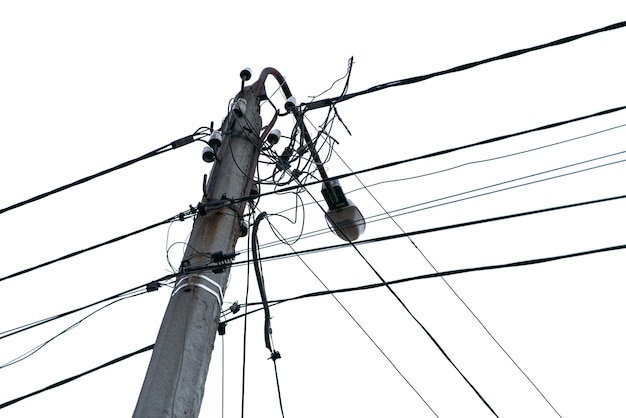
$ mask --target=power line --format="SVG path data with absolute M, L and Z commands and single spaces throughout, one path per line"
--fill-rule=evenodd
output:
M 435 72 L 430 74 L 403 79 L 374 86 L 362 91 L 349 94 L 344 94 L 340 96 L 302 104 L 304 112 L 315 109 L 324 107 L 333 106 L 341 102 L 363 95 L 375 92 L 392 87 L 407 85 L 416 83 L 430 79 L 439 76 L 470 69 L 477 66 L 496 61 L 511 58 L 535 51 L 571 42 L 586 37 L 600 33 L 618 29 L 626 26 L 626 21 L 624 21 L 601 28 L 563 38 L 533 47 L 521 49 L 478 61 L 457 66 L 446 70 Z
M 513 359 L 487 328 L 465 301 L 456 291 L 448 281 L 442 276 L 440 276 L 441 280 L 446 284 L 453 294 L 470 313 L 487 333 L 496 344 L 513 363 L 532 385 L 555 412 L 562 417 L 530 378 Z M 392 221 L 401 232 L 406 235 L 406 232 L 395 219 L 391 216 L 387 210 L 382 204 L 364 184 L 357 175 L 356 177 L 357 180 Z M 407 235 L 406 237 L 424 259 L 436 273 L 437 269 L 411 237 Z M 492 412 L 496 415 L 490 405 L 486 402 L 469 381 L 465 379 L 480 398 Z M 338 153 L 337 155 L 349 171 L 353 171 Z M 446 357 L 456 369 L 456 365 L 448 358 L 446 353 L 441 349 L 442 352 Z M 434 343 L 438 346 L 437 342 L 432 337 L 424 327 L 424 331 L 433 339 Z M 457 369 L 464 378 L 465 376 Z M 422 324 L 418 321 L 420 325 Z
M 448 225 L 384 236 L 353 242 L 356 246 L 396 239 L 442 231 L 504 220 L 562 210 L 625 199 L 626 195 L 610 197 L 575 203 L 511 214 L 488 218 L 481 219 Z M 353 246 L 350 243 L 338 244 L 315 248 L 268 256 L 261 258 L 261 260 L 266 261 L 274 260 L 313 253 L 334 250 Z M 236 266 L 244 262 L 235 262 L 231 265 Z
M 184 137 L 158 148 L 143 155 L 92 175 L 88 176 L 65 185 L 14 204 L 0 210 L 0 214 L 37 201 L 49 196 L 87 182 L 99 177 L 129 166 L 136 163 L 186 145 L 205 137 L 207 133 L 208 128 L 199 128 L 194 134 Z
M 57 258 L 8 275 L 0 278 L 0 282 L 12 278 L 25 274 L 46 266 L 68 259 L 92 250 L 117 242 L 129 237 L 142 233 L 162 225 L 167 224 L 176 220 L 180 220 L 189 215 L 188 213 L 181 213 L 181 214 L 143 228 L 106 241 L 81 250 L 76 251 Z
M 158 289 L 161 285 L 161 283 L 175 277 L 175 274 L 172 274 L 161 277 L 161 278 L 119 293 L 81 307 L 59 314 L 24 325 L 2 332 L 0 332 L 0 340 L 34 328 L 81 311 L 97 305 L 117 299 L 125 297 L 145 287 L 145 292 L 150 292 Z
M 71 382 L 79 378 L 127 359 L 139 354 L 152 350 L 154 348 L 154 344 L 150 345 L 131 353 L 119 357 L 103 364 L 74 376 L 62 380 L 46 387 L 14 399 L 4 403 L 0 404 L 0 410 L 23 400 L 47 391 Z
M 374 339 L 365 329 L 356 318 L 338 298 L 333 294 L 332 296 L 339 305 L 376 348 L 390 364 L 399 375 L 409 386 L 431 411 L 436 417 L 439 417 L 430 405 L 402 372 Z M 296 251 L 294 249 L 291 244 L 285 241 L 283 237 L 278 238 L 287 243 L 293 253 L 297 255 L 299 259 L 304 265 L 313 275 L 326 290 L 330 290 L 327 286 L 321 279 Z M 281 234 L 273 226 L 272 229 L 276 233 Z M 272 224 L 268 219 L 268 223 Z
M 22 361 L 33 355 L 51 342 L 67 332 L 75 328 L 87 319 L 104 309 L 114 304 L 129 298 L 139 296 L 146 293 L 144 292 L 140 292 L 134 294 L 128 295 L 112 301 L 90 313 L 47 340 L 4 364 L 0 364 L 0 369 L 6 368 Z
M 439 151 L 404 160 L 397 161 L 341 175 L 335 176 L 330 178 L 331 180 L 343 178 L 386 168 L 419 160 L 433 157 L 457 151 L 468 148 L 495 142 L 529 133 L 552 128 L 559 126 L 594 117 L 605 115 L 626 109 L 626 106 L 622 106 L 568 120 L 554 123 L 523 131 L 493 138 L 462 146 Z M 50 261 L 17 272 L 4 277 L 0 277 L 0 281 L 6 280 L 32 271 L 75 256 L 94 249 L 104 246 L 170 222 L 184 215 L 185 217 L 196 211 L 194 210 L 184 212 L 161 222 L 124 235 L 82 250 L 74 252 Z M 252 197 L 243 197 L 236 199 L 229 199 L 212 205 L 211 210 L 216 210 L 223 206 L 227 205 L 255 200 L 263 196 L 271 195 L 285 192 L 303 187 L 297 184 L 296 186 L 290 186 L 269 192 L 259 194 Z M 313 181 L 303 185 L 305 187 L 321 183 L 323 181 Z
M 622 106 L 613 108 L 563 121 L 556 122 L 526 130 L 504 135 L 473 143 L 446 149 L 402 160 L 395 161 L 349 173 L 329 177 L 329 180 L 337 180 L 356 175 L 379 170 L 416 161 L 430 158 L 451 153 L 458 151 L 488 144 L 497 142 L 514 137 L 541 131 L 576 122 L 617 112 L 626 109 L 626 106 Z M 231 204 L 254 200 L 266 196 L 290 191 L 299 189 L 304 186 L 310 186 L 323 183 L 323 180 L 317 180 L 301 185 L 288 186 L 280 189 L 269 192 L 261 193 L 252 197 L 244 197 L 236 199 L 232 199 Z
M 518 261 L 509 263 L 483 266 L 452 270 L 433 273 L 388 281 L 385 283 L 375 283 L 347 288 L 343 288 L 327 291 L 323 291 L 313 292 L 288 298 L 268 301 L 271 304 L 278 304 L 291 301 L 327 295 L 373 289 L 388 285 L 394 285 L 418 280 L 427 279 L 443 276 L 448 276 L 476 272 L 526 266 L 546 263 L 561 260 L 609 252 L 626 249 L 626 244 L 613 246 L 584 251 L 541 258 Z M 248 305 L 259 305 L 261 302 L 252 302 Z M 233 320 L 242 316 L 229 319 Z
M 441 353 L 448 361 L 465 381 L 484 404 L 493 414 L 494 416 L 499 417 L 491 406 L 475 387 L 461 371 L 434 337 L 412 312 L 402 299 L 387 283 L 387 282 L 368 259 L 364 256 L 354 243 L 353 241 L 349 241 L 348 243 L 358 254 L 402 307 L 417 324 L 427 335 Z M 267 299 L 264 297 L 264 307 L 268 309 Z M 325 212 L 320 203 L 316 201 L 319 208 L 324 212 Z M 305 188 L 306 192 L 314 199 L 308 188 Z M 338 226 L 334 224 L 334 230 L 341 230 Z M 303 188 L 304 186 L 300 183 Z

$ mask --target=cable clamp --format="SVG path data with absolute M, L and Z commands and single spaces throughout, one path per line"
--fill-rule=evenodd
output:
M 174 288 L 171 297 L 173 297 L 181 290 L 189 291 L 193 288 L 198 288 L 206 291 L 215 296 L 218 301 L 220 306 L 223 304 L 223 292 L 219 283 L 204 275 L 200 274 L 195 276 L 186 276 L 180 279 Z

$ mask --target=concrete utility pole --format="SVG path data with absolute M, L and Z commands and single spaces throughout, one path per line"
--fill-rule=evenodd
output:
M 223 295 L 226 290 L 230 268 L 228 264 L 218 265 L 222 255 L 233 254 L 237 240 L 240 236 L 240 224 L 245 207 L 245 202 L 221 207 L 224 200 L 249 196 L 252 185 L 261 146 L 259 137 L 262 125 L 260 113 L 260 88 L 255 88 L 260 81 L 251 87 L 243 87 L 222 127 L 223 140 L 204 192 L 202 202 L 206 204 L 207 214 L 196 217 L 181 267 L 182 275 L 178 277 L 159 332 L 133 418 L 198 417 L 209 365 L 218 327 Z M 211 210 L 212 203 L 220 209 Z

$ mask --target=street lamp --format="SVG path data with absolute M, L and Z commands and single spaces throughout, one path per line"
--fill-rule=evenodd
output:
M 346 198 L 340 185 L 338 180 L 325 181 L 322 186 L 322 194 L 327 203 L 329 208 L 325 215 L 327 223 L 331 229 L 337 236 L 345 241 L 355 241 L 363 232 L 365 228 L 365 221 L 358 207 Z M 329 191 L 327 184 L 331 184 L 332 192 Z

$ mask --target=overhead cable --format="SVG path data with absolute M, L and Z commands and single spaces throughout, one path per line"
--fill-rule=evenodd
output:
M 267 301 L 271 304 L 277 304 L 297 300 L 340 293 L 345 293 L 357 291 L 374 289 L 388 285 L 393 285 L 410 282 L 418 280 L 427 279 L 443 276 L 449 276 L 481 271 L 493 270 L 533 265 L 597 254 L 626 249 L 626 244 L 613 246 L 584 251 L 541 258 L 524 260 L 508 263 L 467 268 L 444 271 L 388 281 L 384 283 L 375 283 L 347 288 L 343 288 L 326 291 L 320 291 L 282 299 Z M 248 305 L 257 305 L 261 302 L 253 302 Z
M 263 261 L 268 261 L 314 253 L 339 249 L 349 247 L 353 244 L 357 246 L 373 243 L 419 235 L 459 228 L 492 222 L 545 213 L 596 204 L 625 199 L 626 195 L 610 197 L 575 203 L 540 209 L 493 217 L 442 226 L 390 235 L 362 240 L 351 243 L 345 243 L 296 251 L 291 253 L 287 253 L 265 256 L 259 259 Z M 233 262 L 232 267 L 236 266 L 245 262 Z
M 199 128 L 194 134 L 181 138 L 147 153 L 143 155 L 110 168 L 80 179 L 68 184 L 11 205 L 0 210 L 0 214 L 34 202 L 49 196 L 87 182 L 94 179 L 117 170 L 124 168 L 136 163 L 172 150 L 189 144 L 204 137 L 208 128 Z
M 124 239 L 141 233 L 157 227 L 174 221 L 180 219 L 178 215 L 140 229 L 106 241 L 81 250 L 76 251 L 57 258 L 8 275 L 0 278 L 0 282 L 38 269 L 76 256 L 95 249 L 120 241 Z
M 626 26 L 626 21 L 622 21 L 608 26 L 583 33 L 562 38 L 551 42 L 528 48 L 521 49 L 478 61 L 457 66 L 446 70 L 435 72 L 430 74 L 403 79 L 374 86 L 362 91 L 349 94 L 343 94 L 340 96 L 302 104 L 303 110 L 306 111 L 324 107 L 333 106 L 338 103 L 363 95 L 375 92 L 392 87 L 417 83 L 423 81 L 439 76 L 462 71 L 470 69 L 477 66 L 496 61 L 510 58 L 546 48 L 564 44 L 586 37 L 600 33 L 622 28 Z
M 563 121 L 553 123 L 526 130 L 510 134 L 504 135 L 473 143 L 446 149 L 402 160 L 395 161 L 372 167 L 359 170 L 352 172 L 334 176 L 330 176 L 328 180 L 336 180 L 360 174 L 379 170 L 416 161 L 447 154 L 466 149 L 497 142 L 510 138 L 530 133 L 549 129 L 595 117 L 606 115 L 626 109 L 626 106 L 622 106 L 613 108 Z M 309 182 L 303 185 L 296 185 L 284 187 L 280 189 L 268 192 L 258 194 L 253 197 L 248 197 L 236 199 L 232 199 L 231 203 L 233 204 L 255 199 L 269 195 L 280 193 L 284 193 L 289 191 L 299 189 L 304 186 L 310 186 L 323 183 L 323 179 Z
M 158 289 L 162 284 L 162 283 L 175 277 L 175 274 L 169 274 L 158 279 L 108 297 L 81 307 L 59 314 L 27 324 L 6 331 L 0 332 L 0 340 L 12 336 L 39 326 L 84 310 L 100 304 L 118 299 L 123 298 L 135 292 L 144 288 L 147 293 Z
M 626 105 L 625 106 L 609 109 L 565 121 L 557 122 L 531 129 L 501 136 L 454 148 L 451 148 L 403 160 L 388 163 L 344 174 L 331 177 L 328 179 L 332 180 L 344 178 L 368 172 L 382 169 L 415 161 L 429 158 L 477 146 L 495 142 L 529 133 L 548 129 L 594 117 L 605 115 L 626 109 Z M 1 281 L 27 273 L 37 269 L 72 257 L 145 231 L 169 222 L 181 217 L 182 214 L 164 221 L 94 246 L 64 256 L 18 272 L 0 278 Z M 250 197 L 245 197 L 224 201 L 217 204 L 213 203 L 209 210 L 216 210 L 223 206 L 257 199 L 264 196 L 287 192 L 293 190 L 322 183 L 320 179 L 301 185 L 290 186 L 264 193 L 260 193 Z M 186 211 L 184 216 L 189 216 Z
M 150 345 L 131 353 L 119 357 L 101 365 L 71 377 L 62 380 L 46 387 L 14 399 L 0 404 L 0 410 L 23 400 L 55 388 L 71 382 L 79 378 L 127 359 L 139 354 L 152 350 L 154 348 L 154 344 Z

